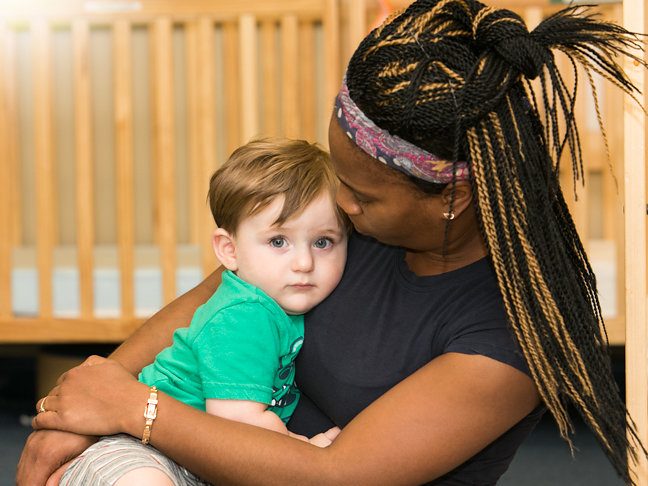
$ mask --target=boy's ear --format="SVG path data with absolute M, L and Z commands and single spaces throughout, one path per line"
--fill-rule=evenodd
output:
M 236 254 L 236 249 L 234 240 L 231 234 L 222 228 L 217 228 L 213 234 L 212 245 L 216 256 L 221 263 L 230 271 L 236 271 L 238 268 Z

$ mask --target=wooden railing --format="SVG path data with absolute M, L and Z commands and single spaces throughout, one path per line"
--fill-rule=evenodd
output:
M 182 1 L 100 2 L 13 2 L 0 12 L 0 113 L 2 192 L 0 196 L 0 342 L 115 341 L 123 339 L 140 323 L 135 300 L 136 247 L 144 242 L 155 248 L 161 273 L 161 303 L 167 303 L 177 296 L 178 244 L 195 245 L 203 275 L 216 267 L 209 239 L 214 225 L 205 203 L 208 177 L 235 147 L 257 135 L 282 135 L 324 141 L 327 115 L 340 80 L 337 0 L 219 2 Z M 101 318 L 95 314 L 95 254 L 99 244 L 111 245 L 117 249 L 120 297 L 118 318 Z M 79 308 L 77 317 L 67 319 L 55 313 L 54 292 L 55 253 L 60 245 L 74 246 L 78 276 Z M 17 316 L 12 309 L 12 272 L 16 264 L 16 248 L 35 248 L 35 266 L 38 276 L 38 310 L 33 316 Z M 138 172 L 145 169 L 141 154 L 147 159 L 150 198 L 142 194 Z M 65 83 L 71 83 L 69 100 L 59 100 Z M 148 215 L 138 214 L 138 205 L 149 204 Z M 149 233 L 137 236 L 140 225 L 151 226 Z M 102 42 L 110 55 L 98 55 Z M 21 57 L 27 51 L 29 62 Z
M 346 63 L 354 49 L 381 12 L 377 0 L 172 1 L 168 0 L 35 2 L 8 2 L 0 12 L 0 342 L 117 341 L 126 337 L 142 320 L 135 297 L 139 247 L 151 247 L 161 276 L 160 305 L 171 301 L 181 290 L 177 285 L 182 246 L 192 247 L 193 264 L 205 274 L 216 266 L 209 240 L 213 224 L 205 203 L 208 177 L 235 147 L 256 135 L 288 135 L 325 143 L 328 114 Z M 617 270 L 612 282 L 603 281 L 612 296 L 606 319 L 611 343 L 624 343 L 623 186 L 623 103 L 619 93 L 602 83 L 599 98 L 611 150 L 608 161 L 584 76 L 580 77 L 579 121 L 586 162 L 586 186 L 577 185 L 578 201 L 571 204 L 577 227 L 593 258 Z M 73 248 L 78 290 L 78 313 L 73 319 L 56 313 L 53 281 L 60 247 Z M 103 264 L 97 255 L 99 246 L 116 250 L 119 281 L 118 317 L 107 317 L 97 314 L 96 269 Z M 12 283 L 20 249 L 33 249 L 30 264 L 38 271 L 37 313 L 16 316 L 11 294 L 20 291 Z M 510 0 L 497 3 L 518 11 L 531 27 L 560 7 L 535 0 Z M 621 5 L 601 6 L 603 16 L 621 21 Z M 575 188 L 569 169 L 562 176 L 567 199 Z M 404 7 L 409 1 L 390 1 L 394 8 Z

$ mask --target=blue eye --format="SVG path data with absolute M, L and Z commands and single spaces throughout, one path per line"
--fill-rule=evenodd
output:
M 269 240 L 269 245 L 274 248 L 281 248 L 285 247 L 287 243 L 285 238 L 281 236 L 276 236 L 278 237 L 274 237 Z
M 330 238 L 326 237 L 323 237 L 318 239 L 314 242 L 313 246 L 318 249 L 325 249 L 329 247 L 333 244 L 333 242 Z

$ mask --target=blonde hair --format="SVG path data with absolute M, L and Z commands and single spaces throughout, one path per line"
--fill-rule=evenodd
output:
M 334 203 L 338 182 L 327 153 L 318 146 L 302 140 L 293 140 L 277 138 L 262 138 L 251 141 L 235 150 L 226 162 L 211 176 L 208 198 L 211 211 L 217 225 L 234 235 L 239 224 L 244 218 L 255 214 L 264 209 L 276 197 L 281 195 L 285 197 L 283 208 L 274 224 L 281 224 L 293 216 L 298 214 L 309 204 L 324 192 L 328 192 Z M 338 218 L 343 227 L 347 226 L 345 215 L 338 209 Z

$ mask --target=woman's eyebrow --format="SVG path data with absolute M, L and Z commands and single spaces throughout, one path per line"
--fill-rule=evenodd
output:
M 343 185 L 352 192 L 357 195 L 362 197 L 371 198 L 372 196 L 357 189 L 353 187 L 343 180 L 338 177 L 339 181 Z

